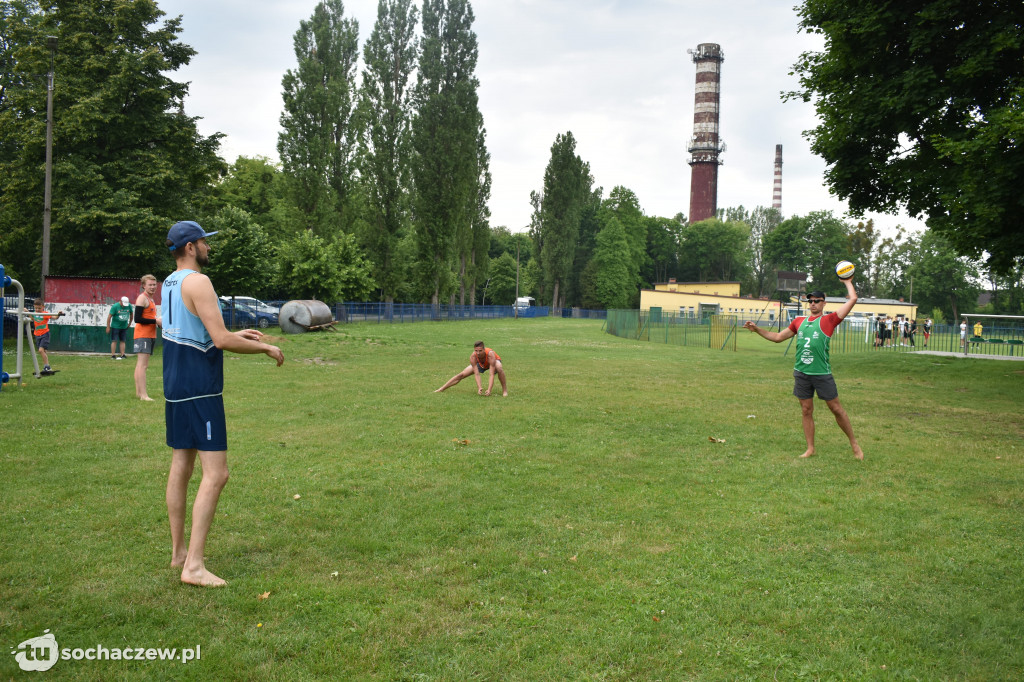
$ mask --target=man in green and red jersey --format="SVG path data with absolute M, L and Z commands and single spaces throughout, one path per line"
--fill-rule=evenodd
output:
M 814 437 L 815 429 L 813 415 L 815 391 L 827 405 L 835 417 L 838 424 L 849 439 L 855 458 L 862 460 L 865 456 L 854 435 L 849 416 L 841 405 L 830 365 L 829 346 L 834 330 L 850 312 L 857 301 L 857 295 L 852 283 L 852 278 L 842 279 L 849 294 L 847 300 L 836 312 L 824 314 L 825 297 L 822 291 L 814 291 L 806 296 L 811 315 L 798 317 L 785 329 L 779 332 L 772 332 L 759 328 L 753 321 L 747 321 L 743 326 L 770 341 L 778 343 L 797 336 L 797 347 L 794 374 L 794 394 L 801 404 L 803 428 L 808 449 L 799 457 L 806 458 L 815 455 Z

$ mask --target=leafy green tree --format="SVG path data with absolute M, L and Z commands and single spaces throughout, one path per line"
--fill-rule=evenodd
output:
M 774 230 L 783 220 L 779 209 L 759 206 L 752 211 L 745 221 L 750 231 L 748 250 L 749 258 L 747 269 L 746 292 L 756 297 L 767 296 L 773 293 L 776 285 L 775 270 L 765 256 L 764 249 L 764 238 Z
M 584 287 L 588 286 L 584 281 L 583 274 L 587 266 L 593 259 L 593 254 L 596 248 L 596 237 L 602 226 L 601 218 L 602 188 L 599 187 L 590 192 L 584 204 L 581 215 L 579 233 L 573 265 L 566 288 L 565 303 L 566 307 L 581 307 L 584 294 Z
M 410 0 L 379 0 L 375 28 L 364 47 L 365 66 L 360 94 L 360 115 L 364 122 L 364 133 L 361 137 L 361 168 L 371 208 L 366 239 L 367 252 L 375 266 L 375 277 L 381 288 L 381 295 L 386 302 L 392 302 L 408 275 L 403 263 L 396 258 L 401 236 L 408 230 L 410 218 L 411 167 L 412 73 L 415 67 L 418 43 L 415 33 L 419 12 Z
M 647 252 L 646 266 L 641 272 L 641 278 L 649 283 L 667 282 L 670 277 L 678 277 L 679 267 L 679 256 L 682 239 L 683 224 L 672 218 L 650 217 L 646 219 L 647 244 L 646 248 Z
M 875 297 L 875 289 L 874 284 L 877 280 L 874 265 L 874 252 L 879 241 L 880 235 L 875 229 L 873 219 L 866 222 L 860 222 L 852 228 L 849 234 L 851 260 L 857 267 L 857 289 L 860 296 L 867 297 Z
M 735 281 L 743 277 L 748 259 L 749 229 L 744 222 L 724 222 L 716 217 L 686 225 L 682 232 L 682 240 L 681 269 L 687 279 L 698 281 Z
M 1007 315 L 1019 315 L 1024 314 L 1024 258 L 1018 258 L 1011 269 L 1003 275 L 990 271 L 988 276 L 991 282 L 993 313 Z
M 471 304 L 475 304 L 477 285 L 486 281 L 489 263 L 490 228 L 489 223 L 490 211 L 487 205 L 490 197 L 491 179 L 489 168 L 490 155 L 486 148 L 485 137 L 481 116 L 478 134 L 478 181 L 473 214 L 469 233 L 466 238 L 459 240 L 461 246 L 459 258 L 460 279 L 459 290 L 460 305 L 465 305 L 467 293 Z
M 265 157 L 251 158 L 240 155 L 228 169 L 227 173 L 215 186 L 213 195 L 208 198 L 203 208 L 206 215 L 214 215 L 226 205 L 243 210 L 249 214 L 252 220 L 264 229 L 272 245 L 285 241 L 304 227 L 301 215 L 290 194 L 287 179 L 278 165 Z
M 815 102 L 820 124 L 808 133 L 813 151 L 827 161 L 826 181 L 833 193 L 848 201 L 854 211 L 874 210 L 892 213 L 903 207 L 913 216 L 927 216 L 928 227 L 942 235 L 962 254 L 979 258 L 987 250 L 989 267 L 1005 273 L 1024 252 L 1024 235 L 1018 220 L 1024 209 L 1024 158 L 1019 149 L 1024 133 L 1024 5 L 993 0 L 908 0 L 898 3 L 876 0 L 852 3 L 839 0 L 805 0 L 798 8 L 801 30 L 824 35 L 826 51 L 804 53 L 794 67 L 802 89 L 787 96 Z
M 371 274 L 372 266 L 361 254 L 353 236 L 341 233 L 333 237 L 323 238 L 309 231 L 302 231 L 291 240 L 280 247 L 278 253 L 278 274 L 279 286 L 295 298 L 320 300 L 329 304 L 349 300 L 364 300 L 376 286 Z
M 542 229 L 541 260 L 546 288 L 551 290 L 551 305 L 556 308 L 563 307 L 565 292 L 563 288 L 567 285 L 576 253 L 582 212 L 592 184 L 589 167 L 575 152 L 576 143 L 571 131 L 564 135 L 558 134 L 551 148 L 551 156 L 544 175 L 544 188 L 539 210 Z
M 885 237 L 880 240 L 875 250 L 870 272 L 866 277 L 858 273 L 856 280 L 859 291 L 862 282 L 866 282 L 874 297 L 892 299 L 909 298 L 911 285 L 908 269 L 915 258 L 919 249 L 919 238 L 915 233 L 910 234 L 898 227 L 894 235 Z
M 358 58 L 358 21 L 344 17 L 343 0 L 322 0 L 316 6 L 310 21 L 301 21 L 293 39 L 297 68 L 286 72 L 282 80 L 284 110 L 280 119 L 282 129 L 278 138 L 278 150 L 285 173 L 293 183 L 293 198 L 302 213 L 306 228 L 324 235 L 351 228 L 354 218 L 350 213 L 350 194 L 355 173 L 354 153 L 356 148 L 357 130 L 354 115 L 356 96 L 355 74 Z
M 923 311 L 932 307 L 941 308 L 946 319 L 959 320 L 960 314 L 974 312 L 978 297 L 982 290 L 977 278 L 978 271 L 977 262 L 959 255 L 945 237 L 931 230 L 927 230 L 921 236 L 907 269 L 907 276 L 913 280 L 913 299 Z
M 215 215 L 203 221 L 204 230 L 219 232 L 213 244 L 211 261 L 204 271 L 210 278 L 216 290 L 224 295 L 235 294 L 262 297 L 272 286 L 275 275 L 274 253 L 266 231 L 243 209 L 231 205 L 221 208 Z
M 634 283 L 638 289 L 641 283 L 640 274 L 643 269 L 648 263 L 647 246 L 647 221 L 639 204 L 639 200 L 633 191 L 622 186 L 616 186 L 602 204 L 602 209 L 612 213 L 618 220 L 625 231 L 629 248 L 628 254 L 632 262 L 629 270 L 635 274 L 636 279 Z
M 195 51 L 179 41 L 180 17 L 160 22 L 164 14 L 151 0 L 82 0 L 78 2 L 4 3 L 0 12 L 3 24 L 0 106 L 0 256 L 16 270 L 30 289 L 39 285 L 45 146 L 46 74 L 51 65 L 45 35 L 56 36 L 54 107 L 54 158 L 50 273 L 95 276 L 123 276 L 170 269 L 171 261 L 162 243 L 169 225 L 183 217 L 194 216 L 224 164 L 217 156 L 220 134 L 204 137 L 197 132 L 196 119 L 182 113 L 188 84 L 173 81 L 166 75 L 188 64 Z
M 516 291 L 516 262 L 514 256 L 505 251 L 501 256 L 491 262 L 490 271 L 490 276 L 487 282 L 486 293 L 486 302 L 495 305 L 512 305 L 515 299 Z
M 597 245 L 594 255 L 594 296 L 603 308 L 615 309 L 628 307 L 636 289 L 637 271 L 635 262 L 629 257 L 630 245 L 626 231 L 616 216 L 610 213 L 597 237 Z
M 414 101 L 417 109 L 412 124 L 415 236 L 417 247 L 416 269 L 421 293 L 435 305 L 454 294 L 459 281 L 452 269 L 477 217 L 480 174 L 479 138 L 482 121 L 478 106 L 478 81 L 474 74 L 477 60 L 477 40 L 472 28 L 474 17 L 468 0 L 424 0 L 422 8 L 423 28 Z
M 834 266 L 841 260 L 851 259 L 848 226 L 829 211 L 819 211 L 803 216 L 793 216 L 783 221 L 771 232 L 763 238 L 764 258 L 776 269 L 805 272 L 810 276 L 808 286 L 823 290 L 828 295 L 845 295 L 845 287 L 835 274 Z

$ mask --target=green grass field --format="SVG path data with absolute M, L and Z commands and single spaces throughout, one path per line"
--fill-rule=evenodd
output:
M 199 661 L 60 661 L 38 679 L 327 680 L 1021 679 L 1024 675 L 1024 487 L 1023 364 L 905 354 L 849 354 L 833 358 L 841 396 L 867 457 L 858 463 L 826 407 L 817 407 L 818 457 L 798 461 L 804 446 L 788 358 L 779 346 L 743 334 L 740 353 L 633 342 L 602 333 L 600 321 L 538 320 L 343 326 L 341 333 L 286 337 L 281 369 L 264 356 L 226 356 L 225 368 L 231 474 L 208 543 L 207 566 L 230 583 L 218 591 L 182 586 L 172 568 L 164 498 L 169 452 L 164 443 L 163 404 L 135 401 L 131 362 L 99 357 L 54 356 L 59 375 L 0 392 L 3 476 L 0 638 L 7 652 L 49 628 L 60 648 L 202 647 Z M 498 350 L 508 371 L 511 397 L 478 397 L 471 379 L 441 395 L 432 391 L 464 366 L 477 338 Z M 29 677 L 6 652 L 0 677 Z M 160 360 L 154 357 L 149 393 L 160 396 Z

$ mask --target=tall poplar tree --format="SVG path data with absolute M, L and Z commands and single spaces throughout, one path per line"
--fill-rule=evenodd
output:
M 358 21 L 344 17 L 343 0 L 323 0 L 317 4 L 310 20 L 302 22 L 293 39 L 297 68 L 286 72 L 282 80 L 284 108 L 280 121 L 283 130 L 279 133 L 278 149 L 284 172 L 292 180 L 295 200 L 304 217 L 306 228 L 320 234 L 331 235 L 352 225 L 353 219 L 348 209 L 355 170 L 356 130 L 354 116 L 356 97 L 355 75 L 358 58 Z
M 490 155 L 486 148 L 485 135 L 481 116 L 478 134 L 478 169 L 477 188 L 469 239 L 462 244 L 460 287 L 460 305 L 465 305 L 467 292 L 469 296 L 470 305 L 475 305 L 477 285 L 485 282 L 488 271 L 490 238 L 491 234 L 489 222 L 490 213 L 488 203 L 490 197 L 491 179 L 489 168 Z
M 468 0 L 423 0 L 423 29 L 416 92 L 417 111 L 413 121 L 414 234 L 417 251 L 419 288 L 435 305 L 454 294 L 459 281 L 452 269 L 456 259 L 462 252 L 460 241 L 469 238 L 477 211 L 480 182 L 479 136 L 481 125 L 477 93 L 478 81 L 474 74 L 477 60 L 477 40 L 472 28 L 474 16 Z
M 406 276 L 398 256 L 399 239 L 408 226 L 410 214 L 411 166 L 412 73 L 416 65 L 418 41 L 415 35 L 419 12 L 410 0 L 380 0 L 375 28 L 364 47 L 365 68 L 362 75 L 360 115 L 366 124 L 361 140 L 362 174 L 371 206 L 366 242 L 368 253 L 375 266 L 375 276 L 385 302 L 392 303 Z
M 563 300 L 575 257 L 582 212 L 592 184 L 589 167 L 575 152 L 576 143 L 571 131 L 564 135 L 558 134 L 551 148 L 551 156 L 545 171 L 543 196 L 540 202 L 540 221 L 542 234 L 541 259 L 544 274 L 545 288 L 550 287 L 552 308 L 563 308 Z
M 181 17 L 160 21 L 166 15 L 150 0 L 82 0 L 67 3 L 48 0 L 39 5 L 31 2 L 6 2 L 0 5 L 0 146 L 0 260 L 30 289 L 39 285 L 44 182 L 47 75 L 51 65 L 46 35 L 59 38 L 54 58 L 53 178 L 50 259 L 51 275 L 134 276 L 171 266 L 166 250 L 162 248 L 168 226 L 183 216 L 195 215 L 195 207 L 225 165 L 217 156 L 220 135 L 200 136 L 195 119 L 183 113 L 188 84 L 174 81 L 167 75 L 188 64 L 196 51 L 179 41 Z

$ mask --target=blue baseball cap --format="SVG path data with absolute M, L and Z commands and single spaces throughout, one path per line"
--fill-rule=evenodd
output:
M 167 237 L 167 242 L 169 242 L 169 250 L 173 251 L 199 239 L 209 237 L 218 234 L 218 231 L 206 233 L 199 224 L 193 221 L 181 221 L 172 226 L 169 231 Z

